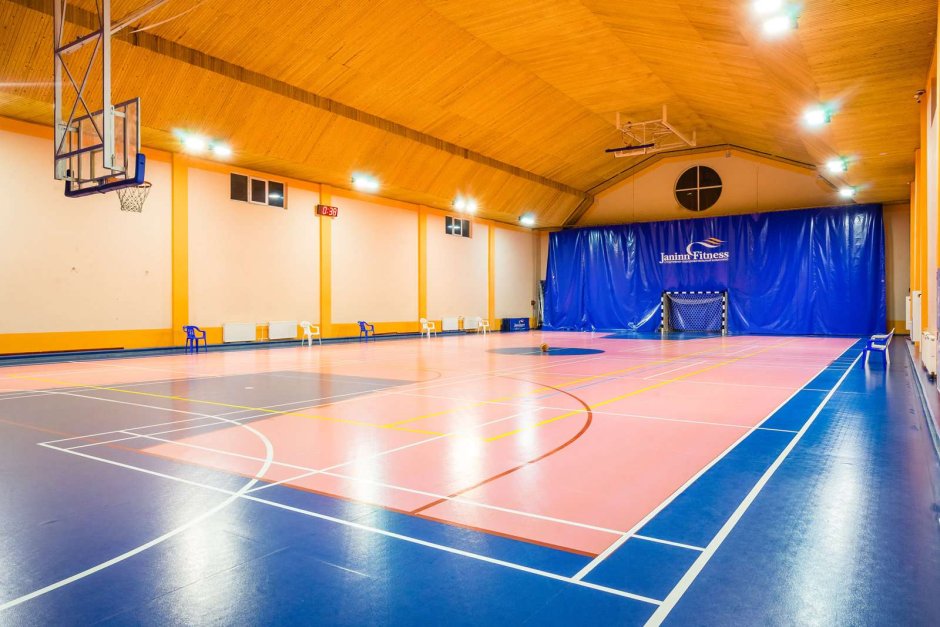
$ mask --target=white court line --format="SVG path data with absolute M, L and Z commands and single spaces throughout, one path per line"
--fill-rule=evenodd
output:
M 766 484 L 786 459 L 805 434 L 845 380 L 853 368 L 862 357 L 859 355 L 821 402 L 797 434 L 768 468 L 709 544 L 650 618 L 646 625 L 652 627 L 660 625 L 684 594 L 754 501 Z
M 271 487 L 288 483 L 294 480 L 319 474 L 423 496 L 436 500 L 445 500 L 454 502 L 569 526 L 577 527 L 619 536 L 623 531 L 598 526 L 490 504 L 406 487 L 347 474 L 332 472 L 337 468 L 379 457 L 446 437 L 436 436 L 431 438 L 386 451 L 378 455 L 354 459 L 322 469 L 316 469 L 288 463 L 274 461 L 272 465 L 306 471 L 304 474 L 257 487 L 248 492 L 253 493 Z M 259 461 L 258 457 L 157 437 L 154 433 L 127 439 L 142 438 L 255 461 Z M 482 427 L 516 417 L 516 414 L 478 425 Z M 685 547 L 689 546 L 661 540 L 651 539 L 649 540 Z M 66 450 L 75 450 L 83 447 L 72 447 Z M 214 468 L 221 471 L 225 469 Z
M 331 399 L 351 396 L 352 398 L 329 403 L 334 405 L 358 400 L 379 398 L 397 393 L 399 389 L 409 387 L 420 390 L 434 388 L 444 384 L 441 377 L 425 382 L 420 381 L 404 386 L 392 386 L 394 391 L 385 392 L 390 388 L 381 388 L 383 393 L 372 394 L 368 395 L 357 392 L 273 405 L 262 407 L 257 409 L 270 409 L 292 405 L 303 405 L 297 409 L 314 408 L 323 405 L 322 401 Z M 61 390 L 85 389 L 93 391 L 109 391 L 120 392 L 122 388 L 114 387 L 110 390 L 101 386 L 95 387 L 77 385 L 66 388 L 52 389 L 41 393 L 48 395 L 60 394 L 101 401 L 110 402 L 198 416 L 202 418 L 207 417 L 232 415 L 253 410 L 244 409 L 216 414 L 206 414 L 112 399 L 97 396 L 83 395 L 72 392 L 66 392 Z M 92 434 L 86 434 L 54 440 L 47 441 L 46 443 L 55 443 L 78 439 L 83 439 L 138 429 L 174 425 L 185 421 L 170 421 L 148 425 L 131 427 Z M 513 373 L 520 370 L 533 371 L 551 367 L 551 363 L 538 368 L 519 367 L 514 369 L 505 369 L 482 375 L 465 375 L 446 380 L 446 384 L 450 385 L 454 382 L 463 382 L 468 377 L 475 379 L 482 379 L 506 373 Z M 555 362 L 561 364 L 576 363 L 597 359 L 598 355 L 587 357 L 581 357 Z M 432 382 L 436 384 L 421 387 L 412 387 Z M 358 360 L 354 363 L 363 363 Z M 448 397 L 439 397 L 453 400 Z
M 231 422 L 247 430 L 259 438 L 265 447 L 266 459 L 253 477 L 235 492 L 229 492 L 228 498 L 208 509 L 198 516 L 152 540 L 101 563 L 29 593 L 0 604 L 0 612 L 4 611 L 87 577 L 145 551 L 170 539 L 195 526 L 233 503 L 251 489 L 268 470 L 274 457 L 273 445 L 266 436 L 250 426 L 237 423 L 220 417 L 220 421 Z M 71 454 L 85 456 L 84 453 L 66 451 Z M 45 445 L 41 445 L 50 448 L 58 448 Z
M 218 487 L 193 481 L 79 452 L 47 445 L 42 445 L 51 449 L 154 476 L 229 495 L 231 500 L 242 499 L 349 527 L 353 529 L 387 537 L 476 560 L 566 583 L 632 599 L 654 605 L 659 605 L 660 601 L 647 597 L 588 582 L 581 581 L 562 575 L 443 545 L 400 534 L 360 523 L 346 520 L 276 502 L 239 491 L 235 492 Z M 18 599 L 0 606 L 0 611 L 12 607 L 11 603 L 22 602 Z
M 586 576 L 606 559 L 640 529 L 699 479 L 703 475 L 760 427 L 801 391 L 802 386 L 792 394 L 773 410 L 759 423 L 749 430 L 700 470 L 655 508 L 651 511 L 631 529 L 624 534 L 575 575 L 576 580 Z M 811 381 L 828 368 L 832 364 L 827 364 L 808 380 Z M 841 354 L 844 355 L 853 349 L 854 343 Z
M 643 380 L 648 380 L 681 370 L 695 366 L 703 364 L 708 363 L 707 361 L 699 361 L 688 364 L 684 364 L 684 365 L 661 372 L 656 373 L 647 377 L 643 377 Z
M 758 429 L 764 431 L 776 431 L 788 433 L 797 433 L 793 430 L 779 429 L 729 423 L 713 422 L 690 419 L 664 417 L 612 411 L 592 408 L 591 412 L 596 416 L 605 415 L 634 418 L 648 420 L 662 421 L 741 429 Z M 524 398 L 517 401 L 475 401 L 480 404 L 515 407 L 524 407 L 528 409 L 567 412 L 588 413 L 582 408 L 560 407 L 529 403 Z M 451 400 L 473 400 L 456 397 L 401 392 L 400 395 L 422 398 L 427 398 Z M 436 415 L 429 418 L 436 418 Z
M 638 534 L 634 534 L 632 538 L 656 543 L 673 546 L 686 549 L 700 552 L 705 550 L 704 548 L 692 545 L 652 537 Z

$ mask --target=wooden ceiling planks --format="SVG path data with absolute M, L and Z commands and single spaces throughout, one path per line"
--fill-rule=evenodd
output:
M 638 159 L 613 159 L 602 151 L 621 141 L 612 123 L 616 111 L 633 120 L 656 118 L 667 103 L 671 121 L 684 131 L 697 130 L 700 145 L 732 144 L 802 162 L 819 163 L 838 153 L 856 158 L 844 182 L 859 186 L 862 201 L 906 199 L 920 123 L 912 92 L 923 85 L 936 33 L 937 1 L 837 0 L 805 3 L 797 31 L 778 41 L 764 38 L 746 0 L 519 0 L 510 3 L 494 0 L 388 0 L 297 4 L 275 0 L 190 3 L 171 0 L 138 23 L 146 26 L 192 10 L 135 38 L 137 45 L 115 42 L 115 99 L 141 94 L 148 138 L 174 150 L 173 128 L 182 127 L 231 140 L 244 167 L 275 166 L 277 173 L 345 186 L 351 171 L 359 167 L 379 174 L 388 195 L 445 209 L 459 189 L 480 196 L 484 216 L 512 221 L 525 210 L 536 211 L 540 225 L 560 225 L 589 190 L 629 169 Z M 0 114 L 49 122 L 51 109 L 51 27 L 46 0 L 0 0 Z M 807 103 L 838 100 L 841 109 L 823 132 L 809 132 L 798 123 Z M 112 0 L 115 17 L 139 7 L 140 0 Z M 80 7 L 93 9 L 94 0 L 71 0 Z

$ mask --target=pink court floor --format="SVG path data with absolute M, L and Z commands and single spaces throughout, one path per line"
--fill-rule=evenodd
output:
M 259 479 L 249 494 L 280 484 L 590 556 L 598 555 L 640 527 L 721 456 L 751 432 L 855 342 L 851 339 L 795 337 L 714 337 L 677 341 L 608 339 L 599 334 L 530 332 L 250 350 L 8 367 L 0 371 L 0 395 L 24 397 L 49 391 L 99 399 L 124 411 L 157 411 L 151 424 L 78 435 L 64 428 L 49 441 L 55 448 L 88 452 L 116 448 Z M 542 354 L 537 347 L 545 341 L 553 347 L 596 349 L 593 354 Z

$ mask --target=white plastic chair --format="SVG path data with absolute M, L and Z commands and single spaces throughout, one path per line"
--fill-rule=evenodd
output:
M 312 339 L 316 337 L 322 346 L 322 340 L 319 326 L 313 325 L 308 321 L 303 321 L 299 323 L 303 330 L 302 346 L 306 341 L 309 346 L 312 346 Z
M 432 332 L 437 335 L 435 323 L 430 321 L 425 318 L 420 318 L 420 322 L 422 327 L 422 335 L 427 334 L 429 340 Z
M 488 331 L 490 325 L 488 320 L 481 317 L 479 321 L 478 329 L 479 328 L 478 332 L 485 335 Z

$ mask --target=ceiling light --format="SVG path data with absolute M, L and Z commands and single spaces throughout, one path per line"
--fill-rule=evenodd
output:
M 830 122 L 831 117 L 831 113 L 823 107 L 819 106 L 815 106 L 808 109 L 804 112 L 803 119 L 808 126 L 815 127 L 821 126 Z
M 846 160 L 840 157 L 832 159 L 826 162 L 826 167 L 830 173 L 836 174 L 841 173 L 847 171 L 847 165 Z
M 525 226 L 530 227 L 535 225 L 535 217 L 533 213 L 527 213 L 520 216 L 519 221 L 521 225 Z
M 377 192 L 380 188 L 380 183 L 376 178 L 366 174 L 357 173 L 352 175 L 352 184 L 355 189 L 366 192 Z
M 208 143 L 205 138 L 197 135 L 185 135 L 182 140 L 184 149 L 188 152 L 196 154 L 204 152 L 208 145 Z
M 221 143 L 212 143 L 209 147 L 210 149 L 216 156 L 226 158 L 232 156 L 232 150 L 227 144 Z
M 766 19 L 763 23 L 763 30 L 765 35 L 772 36 L 780 35 L 796 27 L 796 20 L 789 15 L 781 14 Z
M 755 12 L 761 15 L 766 15 L 778 12 L 782 8 L 784 3 L 783 0 L 755 0 L 752 5 Z
M 476 212 L 478 208 L 478 204 L 476 200 L 470 197 L 466 197 L 462 195 L 457 195 L 452 204 L 455 210 L 472 214 Z
M 839 189 L 839 193 L 840 197 L 845 198 L 852 198 L 856 195 L 856 191 L 854 187 L 843 187 Z

